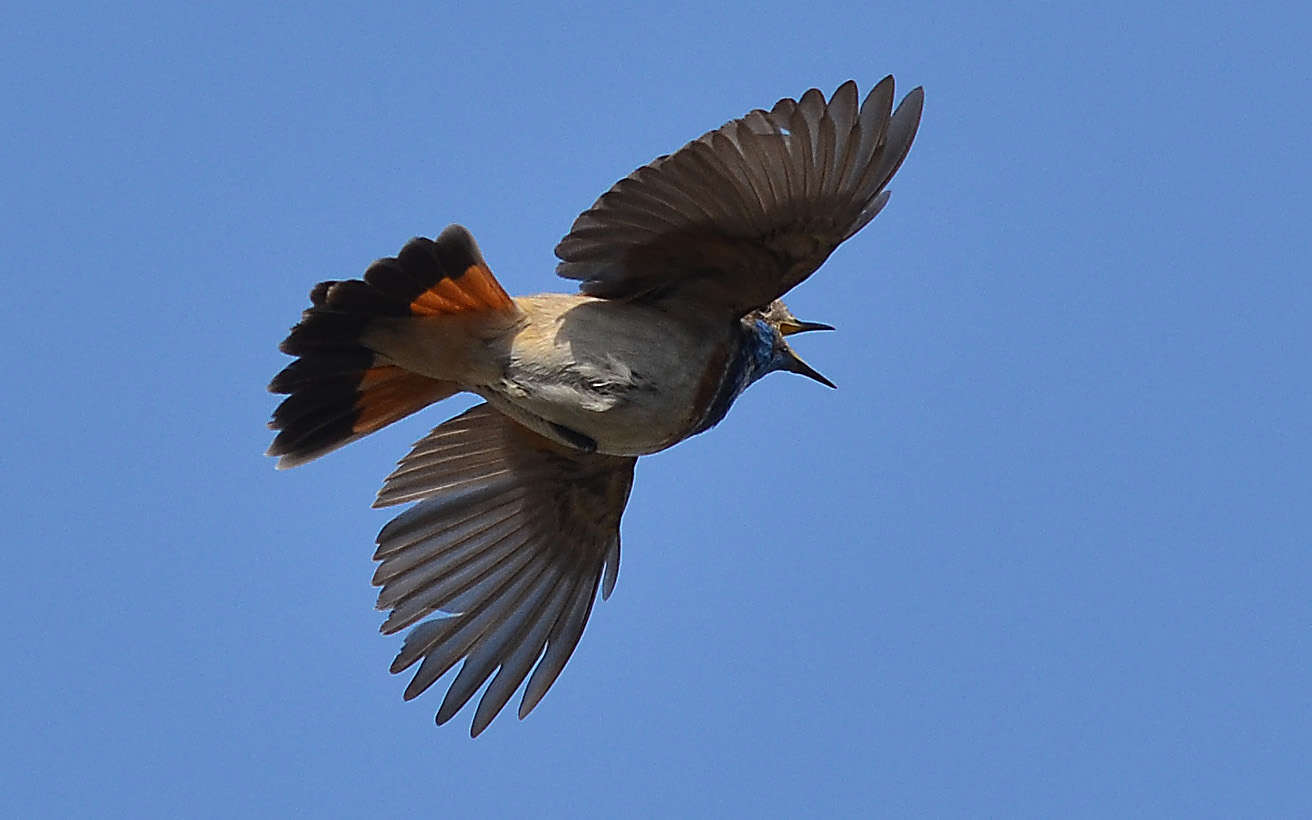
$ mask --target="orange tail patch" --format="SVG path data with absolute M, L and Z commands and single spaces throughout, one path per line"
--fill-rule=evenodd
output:
M 266 454 L 279 457 L 279 468 L 291 467 L 310 461 L 360 438 L 457 392 L 460 388 L 454 383 L 430 379 L 392 365 L 373 365 L 374 355 L 364 350 L 353 354 L 314 355 L 301 358 L 284 369 L 269 386 L 272 391 L 289 394 L 274 412 L 269 426 L 279 432 Z
M 461 226 L 451 225 L 434 240 L 413 238 L 396 257 L 377 260 L 365 274 L 364 281 L 397 300 L 404 300 L 409 315 L 426 316 L 488 311 L 504 312 L 517 310 L 512 299 L 496 280 L 469 232 Z
M 469 312 L 488 311 L 502 312 L 516 310 L 513 301 L 493 275 L 467 231 L 457 226 L 445 230 L 434 244 L 434 250 L 446 275 L 440 277 L 410 302 L 409 307 L 413 315 L 440 315 Z
M 452 383 L 433 380 L 392 365 L 384 365 L 367 369 L 362 376 L 355 404 L 356 416 L 352 425 L 352 433 L 362 435 L 378 430 L 458 391 L 458 386 Z

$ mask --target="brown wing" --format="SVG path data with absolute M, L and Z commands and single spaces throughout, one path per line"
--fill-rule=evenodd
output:
M 581 291 L 598 297 L 696 300 L 738 316 L 770 303 L 810 275 L 840 243 L 866 225 L 887 201 L 885 187 L 906 156 L 917 129 L 923 105 L 923 91 L 916 87 L 892 112 L 893 78 L 889 76 L 875 86 L 858 109 L 856 85 L 850 81 L 839 87 L 828 101 L 814 88 L 797 100 L 781 99 L 769 113 L 758 109 L 633 172 L 582 213 L 556 249 L 559 276 L 582 281 Z
M 582 453 L 560 446 L 528 430 L 484 403 L 440 425 L 418 443 L 387 480 L 374 506 L 420 501 L 383 528 L 378 537 L 374 583 L 381 586 L 377 607 L 392 610 L 381 630 L 389 635 L 436 613 L 437 617 L 412 628 L 391 668 L 394 673 L 421 662 L 404 694 L 407 699 L 417 696 L 463 659 L 436 716 L 439 724 L 449 721 L 495 671 L 477 709 L 470 734 L 479 735 L 528 676 L 518 713 L 521 718 L 533 709 L 559 674 L 580 638 L 599 588 L 607 598 L 616 580 L 619 558 L 619 522 L 631 488 L 635 458 Z

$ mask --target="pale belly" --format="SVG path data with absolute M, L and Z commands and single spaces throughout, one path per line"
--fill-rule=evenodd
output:
M 496 406 L 531 427 L 555 439 L 578 445 L 569 435 L 578 434 L 594 442 L 598 451 L 618 455 L 641 455 L 664 449 L 687 437 L 697 426 L 722 371 L 730 328 L 673 316 L 654 307 L 566 294 L 549 294 L 516 299 L 527 318 L 503 352 L 501 376 L 478 391 Z

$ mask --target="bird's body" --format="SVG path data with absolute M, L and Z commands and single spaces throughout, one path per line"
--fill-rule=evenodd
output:
M 417 443 L 381 489 L 375 506 L 418 501 L 378 535 L 378 607 L 391 610 L 382 630 L 390 633 L 413 625 L 392 671 L 420 663 L 405 696 L 416 696 L 463 659 L 436 717 L 446 721 L 491 677 L 474 718 L 473 733 L 481 732 L 527 676 L 520 717 L 532 709 L 558 675 L 580 637 L 597 591 L 608 596 L 619 568 L 619 525 L 637 457 L 665 449 L 720 422 L 743 389 L 772 370 L 789 370 L 831 385 L 793 353 L 784 336 L 829 327 L 797 320 L 777 298 L 813 272 L 836 246 L 873 218 L 887 200 L 886 185 L 908 151 L 919 121 L 922 96 L 917 88 L 892 112 L 892 77 L 878 84 L 858 109 L 854 83 L 843 84 L 828 101 L 816 90 L 743 117 L 634 172 L 580 216 L 557 250 L 560 276 L 583 280 L 579 293 L 511 297 L 499 286 L 468 230 L 451 225 L 434 240 L 416 238 L 395 257 L 378 260 L 361 279 L 323 282 L 311 291 L 311 305 L 281 347 L 298 358 L 275 377 L 269 389 L 288 394 L 270 425 L 280 431 L 269 451 L 283 468 L 309 461 L 457 392 L 472 392 L 487 402 L 449 420 Z
M 455 327 L 443 317 L 430 318 L 418 327 L 381 326 L 369 338 L 373 348 L 408 370 L 435 378 L 453 380 L 530 428 L 571 447 L 588 438 L 599 453 L 636 456 L 663 450 L 695 432 L 732 361 L 741 355 L 739 323 L 672 311 L 660 305 L 600 299 L 579 294 L 544 294 L 513 299 L 519 316 L 489 328 Z M 464 352 L 456 373 L 440 352 L 449 346 Z

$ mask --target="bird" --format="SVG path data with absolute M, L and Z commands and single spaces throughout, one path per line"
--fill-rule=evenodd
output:
M 923 88 L 910 90 L 894 109 L 894 79 L 888 75 L 860 101 L 856 84 L 848 80 L 827 97 L 815 88 L 740 117 L 633 171 L 579 215 L 555 249 L 558 276 L 579 282 L 576 292 L 511 297 L 497 281 L 469 230 L 459 225 L 407 242 L 397 255 L 372 262 L 361 278 L 320 282 L 279 350 L 295 358 L 273 378 L 268 390 L 284 395 L 268 426 L 277 432 L 267 452 L 282 469 L 304 464 L 457 393 L 473 393 L 483 402 L 439 425 L 417 442 L 385 480 L 373 506 L 411 505 L 380 529 L 374 556 L 383 634 L 408 630 L 390 672 L 416 668 L 403 696 L 412 700 L 460 664 L 434 717 L 439 726 L 454 717 L 486 683 L 469 731 L 478 736 L 523 685 L 517 716 L 522 719 L 537 706 L 574 651 L 597 599 L 610 597 L 619 569 L 621 516 L 630 495 L 636 461 L 716 426 L 748 385 L 776 370 L 835 385 L 795 354 L 786 337 L 833 327 L 798 319 L 780 299 L 880 212 L 889 199 L 887 185 L 907 155 L 921 121 Z

